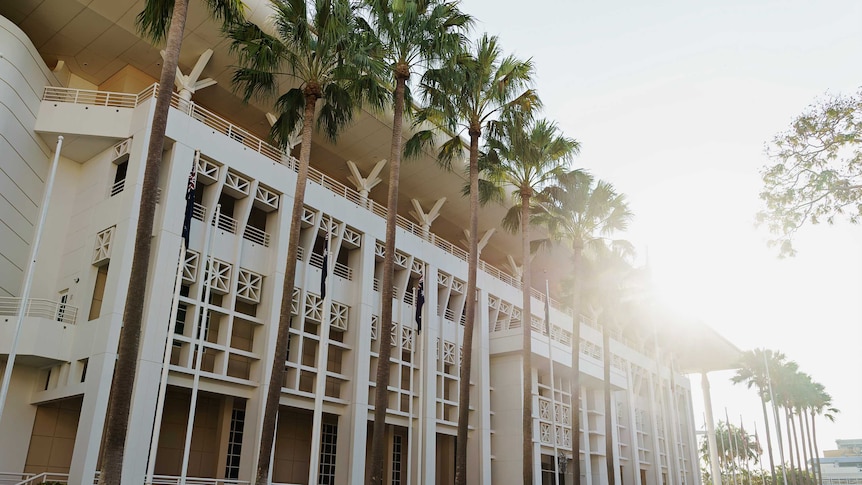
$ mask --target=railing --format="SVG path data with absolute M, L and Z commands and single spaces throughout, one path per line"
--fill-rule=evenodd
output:
M 54 473 L 49 473 L 45 472 L 36 475 L 30 474 L 23 480 L 16 483 L 16 485 L 34 485 L 51 483 L 54 484 L 58 483 L 67 484 L 69 479 L 68 474 Z
M 247 240 L 261 245 L 265 247 L 269 247 L 270 243 L 270 235 L 266 232 L 258 228 L 248 225 L 247 225 L 244 232 L 243 237 Z
M 111 188 L 110 194 L 112 197 L 120 193 L 124 190 L 125 180 L 126 179 L 121 179 L 113 184 Z
M 299 161 L 249 132 L 191 101 L 182 100 L 177 93 L 172 93 L 171 106 L 185 113 L 216 131 L 270 159 L 298 171 Z M 46 87 L 43 100 L 107 106 L 128 107 L 132 108 L 147 100 L 156 96 L 159 86 L 155 83 L 137 95 L 99 91 L 91 91 L 66 88 Z M 313 167 L 309 167 L 309 179 L 337 195 L 349 200 L 383 218 L 387 217 L 387 208 L 370 199 L 362 198 L 357 191 L 326 175 Z M 469 253 L 432 233 L 425 232 L 421 226 L 397 214 L 396 225 L 407 231 L 466 262 Z M 479 268 L 488 274 L 516 288 L 521 288 L 520 281 L 483 261 L 479 261 Z M 552 299 L 551 306 L 571 315 L 571 311 Z M 533 295 L 544 302 L 544 294 L 533 289 Z M 195 218 L 202 219 L 197 212 L 198 208 L 196 203 Z
M 0 472 L 0 485 L 16 485 L 22 481 L 26 481 L 35 476 L 35 474 L 29 473 Z
M 352 281 L 352 269 L 342 263 L 336 262 L 333 269 L 333 274 L 337 276 L 341 277 L 347 280 Z
M 68 324 L 75 324 L 78 309 L 70 305 L 45 299 L 31 298 L 28 302 L 25 312 L 25 316 L 38 317 L 49 319 Z M 14 316 L 18 315 L 22 298 L 10 297 L 0 297 L 0 315 L 5 316 Z
M 237 234 L 238 221 L 231 217 L 220 213 L 217 223 L 218 228 L 233 234 Z
M 248 480 L 243 480 L 220 478 L 208 478 L 186 477 L 184 482 L 188 485 L 246 485 L 250 483 Z M 160 475 L 153 475 L 152 481 L 150 483 L 153 485 L 176 485 L 180 483 L 180 477 L 176 476 Z

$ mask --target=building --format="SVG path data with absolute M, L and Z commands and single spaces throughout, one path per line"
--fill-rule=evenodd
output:
M 818 459 L 824 485 L 855 485 L 862 484 L 862 439 L 836 439 L 837 450 L 823 450 L 823 457 Z
M 33 280 L 0 429 L 0 477 L 13 483 L 46 479 L 73 484 L 93 483 L 122 318 L 141 191 L 141 180 L 160 61 L 158 50 L 137 36 L 133 23 L 141 3 L 130 0 L 26 0 L 0 3 L 0 141 L 0 354 L 5 364 L 12 353 L 23 280 L 58 136 L 64 136 Z M 241 483 L 251 479 L 257 454 L 262 409 L 280 304 L 294 174 L 291 158 L 263 141 L 268 128 L 263 104 L 243 105 L 230 89 L 230 58 L 216 28 L 192 1 L 180 67 L 203 66 L 181 80 L 170 116 L 160 179 L 149 288 L 145 296 L 145 316 L 124 469 L 125 483 L 141 483 L 151 465 L 160 483 L 179 483 L 185 476 Z M 294 483 L 363 483 L 375 392 L 374 375 L 380 343 L 393 345 L 389 388 L 387 483 L 452 483 L 466 272 L 466 253 L 458 243 L 467 220 L 459 174 L 440 171 L 430 158 L 404 166 L 396 264 L 395 329 L 390 337 L 377 335 L 383 250 L 385 177 L 368 175 L 388 154 L 389 129 L 385 117 L 364 113 L 336 145 L 317 139 L 312 149 L 312 179 L 306 195 L 292 325 L 273 464 L 273 482 Z M 611 340 L 613 409 L 604 410 L 601 331 L 581 317 L 580 453 L 574 454 L 569 379 L 573 317 L 552 300 L 550 338 L 542 328 L 544 294 L 535 290 L 532 308 L 535 477 L 554 484 L 554 463 L 560 460 L 565 483 L 572 483 L 570 460 L 582 460 L 583 483 L 606 483 L 608 459 L 619 484 L 700 484 L 688 373 L 727 368 L 738 350 L 705 326 L 678 330 L 679 341 L 635 342 L 616 336 Z M 470 483 L 515 483 L 521 475 L 521 293 L 517 278 L 518 240 L 497 230 L 483 245 L 471 396 Z M 183 256 L 181 296 L 174 322 L 171 317 L 187 182 L 193 162 L 197 168 L 196 204 L 189 249 Z M 323 246 L 330 233 L 334 258 L 328 309 L 319 295 Z M 559 254 L 539 256 L 534 266 L 557 282 L 566 269 Z M 414 287 L 425 276 L 425 327 L 419 333 L 414 322 Z M 489 207 L 481 216 L 483 232 L 496 229 L 503 210 Z M 260 20 L 266 2 L 248 0 L 251 18 Z M 159 392 L 163 358 L 169 365 L 166 392 Z M 615 429 L 606 437 L 604 413 L 610 413 Z M 608 437 L 616 444 L 613 456 L 604 454 Z M 209 259 L 212 276 L 205 285 L 204 261 Z M 203 90 L 204 75 L 218 82 Z

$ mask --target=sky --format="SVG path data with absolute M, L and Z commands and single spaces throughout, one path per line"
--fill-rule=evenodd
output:
M 674 309 L 706 323 L 744 351 L 758 347 L 780 350 L 826 388 L 840 412 L 833 424 L 821 419 L 817 425 L 819 450 L 836 449 L 835 440 L 862 437 L 862 228 L 848 224 L 805 226 L 795 239 L 796 258 L 782 260 L 766 243 L 769 233 L 754 226 L 754 214 L 760 209 L 761 169 L 769 162 L 764 146 L 812 103 L 830 93 L 854 93 L 862 84 L 862 3 L 857 0 L 676 0 L 564 1 L 462 0 L 462 9 L 477 18 L 474 37 L 484 32 L 499 36 L 504 52 L 535 61 L 536 87 L 545 105 L 543 116 L 556 121 L 567 135 L 582 143 L 575 164 L 614 184 L 628 199 L 636 218 L 625 237 L 637 245 L 641 260 L 648 259 L 662 299 Z M 763 434 L 762 410 L 754 392 L 730 384 L 731 371 L 709 373 L 714 415 L 750 430 L 756 425 Z M 696 422 L 704 422 L 700 375 L 691 378 Z

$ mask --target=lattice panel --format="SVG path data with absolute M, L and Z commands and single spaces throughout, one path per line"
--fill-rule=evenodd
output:
M 231 171 L 228 171 L 225 182 L 225 189 L 228 189 L 236 195 L 248 195 L 250 190 L 250 181 L 244 177 Z
M 540 422 L 539 427 L 540 425 L 540 439 L 541 443 L 546 444 L 553 445 L 552 436 L 553 436 L 551 424 L 543 422 Z
M 385 257 L 385 248 L 383 243 L 379 241 L 376 241 L 375 246 L 375 256 L 382 258 Z
M 447 287 L 450 285 L 451 281 L 451 276 L 441 271 L 438 271 L 437 276 L 438 285 L 443 287 Z
M 399 338 L 398 337 L 398 325 L 394 322 L 393 321 L 390 330 L 390 345 L 394 347 L 397 347 Z
M 402 327 L 401 338 L 401 346 L 403 350 L 412 351 L 414 350 L 414 339 L 415 335 L 413 329 L 406 327 Z
M 273 191 L 261 185 L 258 185 L 255 195 L 255 202 L 259 203 L 265 210 L 276 210 L 279 206 L 279 195 Z
M 193 283 L 197 281 L 197 277 L 200 258 L 200 253 L 187 249 L 185 255 L 182 276 L 183 281 L 187 283 Z
M 249 303 L 259 303 L 260 299 L 262 283 L 262 276 L 247 269 L 240 268 L 238 273 L 237 290 L 237 298 L 245 301 Z
M 113 161 L 125 155 L 129 154 L 130 149 L 132 140 L 133 139 L 129 138 L 122 141 L 113 146 L 112 149 Z
M 582 339 L 581 344 L 581 352 L 598 360 L 602 360 L 602 348 L 596 344 Z
M 499 309 L 500 302 L 499 298 L 493 295 L 489 295 L 488 300 L 488 302 L 489 308 L 494 309 Z
M 330 323 L 332 328 L 344 331 L 347 331 L 348 325 L 349 307 L 340 303 L 332 301 L 331 304 Z
M 456 347 L 454 343 L 443 341 L 443 362 L 449 364 L 454 365 L 456 362 Z
M 219 166 L 213 162 L 200 156 L 197 167 L 197 174 L 202 183 L 209 184 L 217 181 L 219 176 Z
M 571 424 L 571 419 L 570 414 L 571 410 L 571 406 L 561 403 L 557 402 L 555 408 L 556 422 L 563 425 L 568 426 Z
M 343 236 L 343 244 L 347 246 L 352 248 L 356 248 L 361 247 L 361 234 L 349 228 L 345 228 Z
M 409 257 L 406 255 L 397 251 L 396 251 L 395 255 L 394 262 L 396 265 L 406 269 L 408 266 Z
M 303 206 L 303 210 L 301 218 L 302 223 L 309 225 L 313 225 L 316 213 L 313 210 Z
M 227 294 L 229 290 L 229 285 L 232 265 L 224 261 L 216 259 L 212 259 L 211 268 L 209 275 L 209 282 L 211 289 L 211 291 L 220 294 Z
M 92 264 L 98 266 L 102 266 L 110 262 L 112 246 L 112 241 L 115 230 L 115 225 L 100 232 L 96 235 L 96 239 L 94 247 L 93 258 Z
M 452 286 L 452 290 L 455 292 L 462 294 L 464 293 L 465 284 L 464 282 L 457 279 L 453 279 Z
M 379 324 L 379 316 L 375 315 L 372 315 L 371 322 L 371 339 L 372 341 L 377 340 L 378 336 Z
M 543 398 L 544 399 L 539 399 L 539 415 L 540 419 L 549 421 L 552 419 L 551 412 L 551 401 Z
M 411 269 L 412 273 L 414 273 L 418 275 L 422 275 L 423 273 L 423 269 L 424 263 L 420 260 L 416 259 L 412 262 Z
M 307 292 L 306 291 L 305 297 L 304 314 L 306 319 L 309 319 L 318 322 L 322 322 L 323 318 L 323 300 L 317 295 Z
M 299 315 L 300 296 L 301 292 L 300 289 L 295 287 L 292 294 L 291 303 L 291 313 L 294 317 Z

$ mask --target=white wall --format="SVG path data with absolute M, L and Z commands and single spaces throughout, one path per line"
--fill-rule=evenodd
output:
M 5 18 L 0 17 L 0 239 L 3 243 L 0 247 L 0 296 L 15 296 L 19 294 L 43 191 L 45 179 L 50 162 L 52 148 L 46 145 L 33 131 L 42 93 L 45 86 L 58 84 L 56 79 L 41 59 L 33 45 L 23 32 Z

